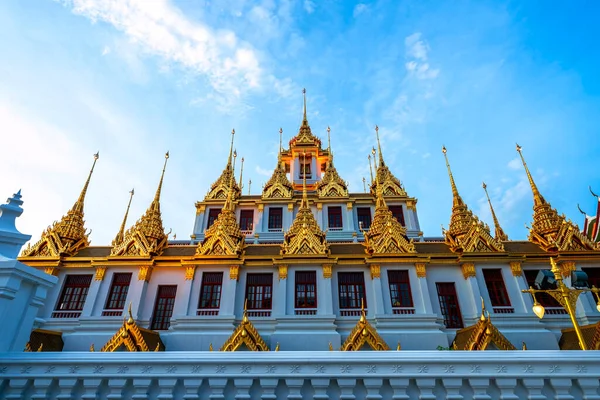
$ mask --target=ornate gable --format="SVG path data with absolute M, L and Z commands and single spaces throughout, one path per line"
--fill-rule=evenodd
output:
M 243 317 L 241 322 L 231 335 L 225 342 L 219 351 L 238 351 L 244 344 L 250 351 L 269 351 L 268 347 L 252 323 L 248 318 L 247 313 L 246 306 L 244 306 L 244 310 Z
M 364 305 L 361 305 L 361 317 L 347 338 L 342 345 L 340 351 L 354 351 L 361 350 L 366 344 L 373 350 L 391 350 L 387 344 L 379 335 L 374 327 L 367 321 L 365 312 Z
M 205 200 L 225 200 L 229 191 L 230 183 L 233 179 L 233 199 L 236 200 L 241 196 L 241 189 L 236 181 L 234 176 L 235 162 L 235 154 L 233 150 L 233 141 L 236 130 L 232 130 L 232 134 L 229 157 L 225 168 L 219 178 L 212 184 L 210 189 L 205 198 Z
M 78 199 L 73 206 L 61 220 L 52 224 L 42 234 L 40 238 L 32 247 L 30 243 L 21 255 L 23 257 L 52 257 L 71 256 L 75 254 L 79 251 L 89 246 L 89 236 L 90 232 L 86 232 L 83 219 L 84 215 L 84 200 L 96 162 L 99 157 L 99 153 L 94 154 L 94 161 L 90 172 Z
M 165 347 L 161 340 L 158 332 L 138 327 L 133 318 L 131 312 L 131 304 L 129 307 L 129 318 L 125 321 L 121 327 L 105 345 L 101 348 L 100 352 L 105 352 L 128 351 L 133 352 L 164 351 Z
M 266 184 L 261 195 L 263 199 L 277 199 L 281 198 L 290 199 L 293 197 L 293 186 L 287 177 L 286 173 L 281 160 L 281 151 L 279 152 L 277 165 L 272 176 Z
M 303 89 L 303 119 L 298 133 L 295 137 L 290 140 L 290 147 L 301 145 L 305 145 L 316 146 L 321 149 L 321 143 L 320 139 L 314 136 L 308 123 L 307 117 L 306 104 L 306 91 L 307 90 Z
M 379 166 L 374 156 L 373 161 L 376 170 L 375 174 L 375 178 L 372 182 L 370 189 L 371 194 L 375 197 L 378 184 L 382 186 L 382 191 L 384 196 L 408 196 L 400 181 L 393 175 L 385 163 L 382 153 L 378 132 L 379 130 L 378 126 L 375 127 L 378 147 L 379 159 Z M 372 152 L 375 152 L 374 148 Z
M 316 190 L 320 198 L 341 197 L 348 197 L 348 191 L 346 182 L 340 177 L 333 163 L 333 155 L 330 144 L 328 145 L 329 158 L 325 172 L 321 180 L 316 184 Z M 330 136 L 330 129 L 328 126 L 327 131 Z
M 471 326 L 457 331 L 456 336 L 451 346 L 453 350 L 485 350 L 492 345 L 494 350 L 516 350 L 515 346 L 494 326 L 488 312 L 486 317 L 486 312 L 482 301 L 482 313 L 478 322 Z

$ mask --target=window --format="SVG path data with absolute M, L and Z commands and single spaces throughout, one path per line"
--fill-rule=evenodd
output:
M 157 291 L 157 296 L 150 329 L 155 330 L 167 330 L 170 325 L 170 321 L 173 311 L 177 289 L 177 285 L 159 285 Z
M 582 271 L 586 273 L 588 276 L 588 282 L 590 287 L 595 286 L 596 288 L 600 288 L 600 268 L 582 268 Z
M 295 274 L 295 299 L 296 297 L 295 306 L 297 308 L 317 308 L 316 287 L 316 271 L 297 271 Z
M 357 214 L 359 226 L 359 228 L 361 228 L 364 230 L 368 230 L 370 227 L 372 218 L 371 217 L 371 211 L 370 207 L 358 207 L 357 210 Z
M 557 307 L 563 309 L 558 301 L 548 294 L 544 293 L 535 293 L 536 298 L 541 305 L 545 307 Z M 535 288 L 535 280 L 540 270 L 525 270 L 524 272 L 527 283 L 527 285 Z
M 132 275 L 131 273 L 113 273 L 113 278 L 107 299 L 105 309 L 110 310 L 123 310 L 124 308 L 131 279 Z
M 222 286 L 223 272 L 204 272 L 202 278 L 201 289 L 198 308 L 201 309 L 219 309 L 220 305 L 221 292 Z
M 341 230 L 343 226 L 342 223 L 342 210 L 340 206 L 329 206 L 328 209 L 328 227 L 331 229 L 337 230 Z
M 307 179 L 311 179 L 312 175 L 311 174 L 311 158 L 306 158 L 306 159 L 300 162 L 300 173 L 299 177 L 300 179 L 304 178 L 304 174 L 306 178 Z
M 390 292 L 392 307 L 413 307 L 412 297 L 408 272 L 407 270 L 388 270 L 388 277 Z
M 240 215 L 240 229 L 243 231 L 252 231 L 253 229 L 253 210 L 241 210 Z
M 367 308 L 365 292 L 364 273 L 360 272 L 338 272 L 339 300 L 339 305 L 340 309 L 361 309 L 361 300 L 364 301 L 364 307 Z
M 275 230 L 280 231 L 282 228 L 282 208 L 280 207 L 270 207 L 269 210 L 268 225 L 268 229 L 271 230 Z
M 462 318 L 457 296 L 454 282 L 445 283 L 443 282 L 436 282 L 438 297 L 442 314 L 444 318 L 444 323 L 447 328 L 462 328 L 463 326 Z
M 270 310 L 272 306 L 272 283 L 273 275 L 270 273 L 264 273 L 262 274 L 248 274 L 247 277 L 246 292 L 247 308 L 250 310 Z
M 389 210 L 392 212 L 393 217 L 397 219 L 398 223 L 399 221 L 402 226 L 405 226 L 405 221 L 403 211 L 403 207 L 400 205 L 396 206 L 389 206 Z
M 209 212 L 207 225 L 207 229 L 210 228 L 217 219 L 221 211 L 221 209 L 210 209 Z
M 484 278 L 491 302 L 493 307 L 510 307 L 511 303 L 503 280 L 502 274 L 500 269 L 483 269 L 483 274 Z
M 56 307 L 56 311 L 82 311 L 92 279 L 92 274 L 88 275 L 67 275 L 63 289 L 58 303 Z M 68 316 L 76 318 L 79 317 L 80 313 L 75 313 L 78 315 L 72 315 Z

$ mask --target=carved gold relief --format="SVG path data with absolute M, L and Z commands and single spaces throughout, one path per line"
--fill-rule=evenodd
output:
M 244 345 L 251 351 L 269 351 L 268 347 L 248 317 L 247 314 L 246 306 L 244 306 L 244 310 L 243 317 L 241 322 L 231 335 L 225 342 L 219 351 L 235 351 Z
M 229 271 L 229 275 L 231 280 L 236 280 L 236 282 L 239 278 L 239 266 L 237 265 L 231 265 Z
M 196 215 L 200 215 L 204 213 L 205 213 L 206 209 L 206 205 L 199 205 L 198 207 L 197 205 L 197 210 Z
M 190 265 L 185 267 L 185 280 L 193 280 L 194 278 L 196 267 L 195 265 Z
M 262 193 L 262 199 L 291 199 L 293 196 L 293 186 L 287 177 L 281 157 L 281 152 L 280 150 L 276 167 L 273 172 L 273 174 L 264 187 Z M 293 203 L 291 203 L 292 207 L 293 210 Z
M 477 276 L 476 275 L 475 270 L 475 264 L 473 263 L 461 263 L 461 268 L 464 279 L 466 279 Z
M 353 206 L 353 203 L 351 202 L 347 202 L 346 204 L 347 210 L 352 210 Z
M 141 266 L 139 267 L 138 276 L 138 280 L 149 282 L 151 278 L 153 268 L 150 266 Z
M 564 261 L 560 263 L 560 268 L 562 277 L 565 278 L 570 277 L 572 272 L 576 270 L 576 266 L 575 262 L 571 261 Z
M 319 198 L 327 198 L 348 197 L 348 191 L 346 182 L 340 177 L 333 163 L 333 156 L 330 152 L 330 155 L 325 172 L 323 175 L 321 180 L 316 184 L 316 190 Z
M 489 313 L 486 314 L 485 308 L 482 307 L 482 313 L 477 323 L 471 326 L 458 330 L 451 346 L 452 350 L 466 350 L 470 351 L 479 350 L 486 350 L 491 344 L 495 350 L 516 350 L 515 346 L 492 324 Z
M 364 307 L 362 307 L 361 316 L 355 327 L 353 329 L 348 337 L 342 345 L 340 351 L 357 351 L 362 349 L 366 344 L 373 350 L 391 350 L 387 344 L 379 335 L 374 327 L 367 321 Z
M 322 270 L 323 278 L 328 279 L 330 279 L 332 276 L 332 264 L 323 264 L 322 266 Z
M 121 327 L 105 345 L 101 348 L 100 352 L 130 351 L 135 352 L 146 352 L 151 351 L 149 346 L 153 346 L 154 351 L 164 351 L 165 348 L 161 340 L 158 332 L 138 327 L 131 313 L 131 303 L 128 310 L 129 318 L 123 322 Z M 94 351 L 92 344 L 89 351 Z M 157 344 L 154 346 L 154 341 Z
M 518 277 L 522 276 L 522 269 L 521 262 L 517 261 L 513 261 L 509 263 L 511 270 L 512 274 L 514 277 Z
M 44 270 L 45 273 L 54 276 L 58 276 L 59 270 L 59 268 L 57 267 L 46 267 Z
M 378 264 L 371 264 L 370 267 L 370 271 L 371 279 L 376 279 L 374 278 L 380 279 L 381 275 L 380 265 Z
M 415 263 L 416 273 L 418 278 L 425 278 L 426 276 L 426 263 Z
M 280 265 L 278 268 L 278 270 L 279 280 L 283 280 L 287 279 L 288 272 L 288 268 L 287 265 Z
M 106 270 L 106 267 L 104 266 L 99 266 L 95 268 L 95 280 L 98 281 L 102 281 L 104 278 Z

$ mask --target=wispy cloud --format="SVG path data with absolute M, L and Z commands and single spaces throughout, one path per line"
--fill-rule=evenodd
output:
M 368 9 L 368 6 L 366 4 L 360 3 L 356 5 L 353 10 L 353 17 L 355 18 L 362 14 L 363 13 Z
M 303 5 L 304 9 L 308 14 L 312 14 L 315 10 L 315 4 L 313 1 L 309 0 L 304 0 Z
M 102 56 L 104 56 L 110 53 L 111 51 L 110 47 L 108 46 L 104 46 L 103 50 L 102 51 Z
M 439 69 L 432 69 L 428 62 L 428 58 L 429 46 L 425 41 L 421 39 L 421 33 L 417 32 L 412 34 L 405 38 L 406 54 L 407 61 L 405 65 L 406 69 L 409 74 L 413 75 L 418 79 L 424 80 L 429 79 L 433 79 L 437 77 L 439 73 Z

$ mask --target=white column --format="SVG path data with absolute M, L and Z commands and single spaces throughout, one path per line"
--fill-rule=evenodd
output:
M 409 269 L 409 278 L 411 283 L 416 282 L 417 284 L 413 287 L 418 290 L 412 290 L 415 309 L 415 313 L 428 314 L 432 314 L 433 310 L 431 301 L 431 297 L 427 283 L 426 274 L 426 263 L 415 263 L 416 269 Z
M 343 230 L 346 231 L 354 231 L 353 211 L 351 206 L 349 209 L 346 204 L 342 206 L 346 209 L 345 215 L 345 219 L 343 222 Z
M 132 276 L 132 280 L 128 291 L 126 303 L 128 304 L 131 303 L 132 307 L 132 315 L 135 320 L 142 318 L 144 301 L 145 300 L 148 284 L 148 283 L 145 279 L 140 280 L 135 272 L 134 272 Z
M 179 285 L 175 301 L 173 313 L 173 318 L 176 318 L 180 316 L 191 315 L 195 315 L 195 313 L 190 315 L 190 311 L 191 297 L 192 287 L 196 277 L 196 266 L 192 265 L 187 265 L 185 272 L 185 278 L 183 284 Z
M 100 287 L 103 281 L 101 280 L 96 280 L 95 275 L 94 275 L 87 293 L 86 300 L 82 312 L 81 317 L 91 317 L 94 307 L 96 303 Z
M 371 316 L 381 315 L 385 314 L 383 294 L 383 289 L 380 276 L 380 265 L 371 265 L 370 268 L 372 289 L 373 307 L 368 307 L 368 314 Z
M 522 271 L 521 262 L 511 262 L 511 273 L 512 277 L 511 282 L 511 286 L 515 286 L 517 293 L 515 297 L 513 305 L 516 313 L 529 313 L 533 305 L 533 301 L 531 295 L 526 293 L 522 293 L 522 290 L 528 289 L 527 283 Z M 513 299 L 511 296 L 511 303 Z M 507 283 L 509 280 L 507 278 Z
M 238 268 L 238 277 L 239 275 L 240 266 L 232 266 L 229 271 L 225 271 L 223 278 L 222 291 L 220 309 L 219 315 L 235 316 L 235 300 L 236 298 L 238 278 L 234 279 L 231 279 L 232 275 L 231 270 L 232 269 Z
M 272 312 L 274 317 L 283 316 L 286 314 L 287 290 L 287 266 L 277 266 L 278 270 L 274 273 L 273 278 L 273 285 L 272 308 Z M 286 267 L 284 271 L 282 267 Z
M 333 297 L 332 282 L 331 275 L 327 275 L 330 277 L 324 277 L 323 268 L 321 271 L 317 271 L 317 292 L 318 306 L 317 315 L 333 315 Z M 329 267 L 322 267 L 326 269 L 329 268 L 330 274 L 332 268 L 329 264 Z

